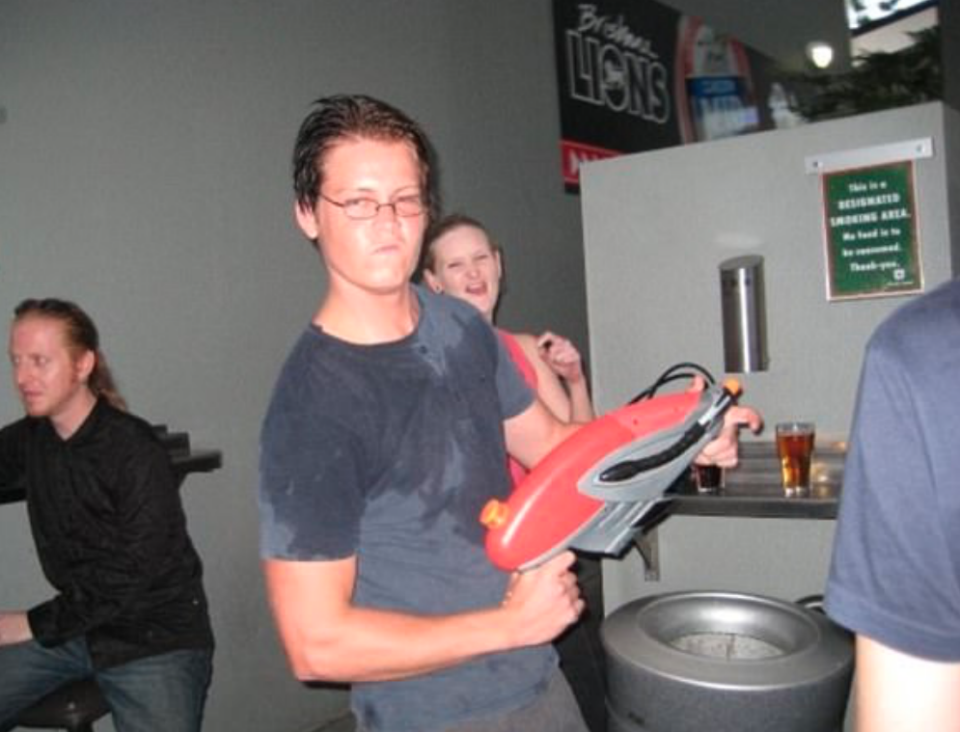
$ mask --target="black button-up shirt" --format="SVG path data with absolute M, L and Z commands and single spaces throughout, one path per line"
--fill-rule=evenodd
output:
M 213 640 L 201 578 L 201 563 L 187 533 L 178 486 L 166 451 L 147 422 L 114 408 L 101 398 L 79 429 L 64 441 L 48 419 L 26 417 L 0 430 L 0 488 L 25 488 L 32 532 L 44 574 L 59 594 L 27 611 L 30 627 L 37 641 L 48 647 L 84 635 L 95 667 L 101 668 L 177 649 L 211 647 Z

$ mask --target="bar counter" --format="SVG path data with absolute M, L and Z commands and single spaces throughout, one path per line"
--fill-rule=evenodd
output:
M 675 497 L 671 502 L 669 513 L 676 515 L 726 516 L 770 518 L 835 519 L 842 486 L 842 476 L 846 445 L 843 441 L 832 440 L 816 446 L 811 467 L 811 488 L 804 496 L 786 496 L 780 482 L 779 465 L 774 443 L 767 441 L 742 442 L 741 447 L 741 462 L 737 469 L 726 471 L 723 487 L 710 491 L 700 491 L 690 477 L 685 477 L 673 487 Z
M 658 508 L 645 529 L 634 537 L 633 543 L 643 559 L 645 582 L 660 582 L 660 556 L 659 523 L 673 516 L 695 516 L 728 518 L 791 519 L 836 519 L 841 490 L 846 443 L 839 440 L 821 440 L 816 444 L 811 465 L 811 488 L 803 495 L 786 495 L 781 483 L 779 459 L 773 441 L 742 441 L 740 448 L 740 462 L 737 468 L 725 471 L 721 487 L 707 491 L 698 489 L 693 480 L 691 472 L 678 479 L 665 495 L 670 498 Z

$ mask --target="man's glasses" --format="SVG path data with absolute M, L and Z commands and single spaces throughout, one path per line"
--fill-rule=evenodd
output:
M 321 193 L 318 196 L 330 204 L 342 208 L 347 217 L 357 220 L 366 220 L 375 218 L 382 207 L 391 207 L 397 217 L 411 217 L 423 214 L 426 209 L 426 203 L 420 193 L 402 196 L 391 202 L 385 203 L 380 203 L 374 199 L 365 197 L 352 198 L 341 202 L 331 199 Z

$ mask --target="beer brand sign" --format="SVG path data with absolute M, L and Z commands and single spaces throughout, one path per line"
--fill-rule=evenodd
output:
M 838 300 L 874 296 L 907 294 L 922 291 L 923 285 L 919 251 L 914 193 L 914 161 L 894 163 L 825 173 L 822 180 L 827 268 L 827 292 L 829 300 Z
M 717 33 L 698 18 L 687 16 L 653 0 L 554 0 L 554 26 L 561 118 L 561 145 L 563 180 L 569 190 L 578 190 L 580 164 L 598 159 L 681 144 L 723 138 L 772 126 L 766 101 L 766 73 L 772 70 L 772 62 L 730 37 Z

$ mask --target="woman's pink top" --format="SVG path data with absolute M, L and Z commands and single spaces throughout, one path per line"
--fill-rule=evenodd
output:
M 528 386 L 536 392 L 538 384 L 538 378 L 534 367 L 526 355 L 515 336 L 504 330 L 498 328 L 497 332 L 510 355 Z M 521 463 L 508 456 L 508 466 L 514 488 L 529 472 Z

